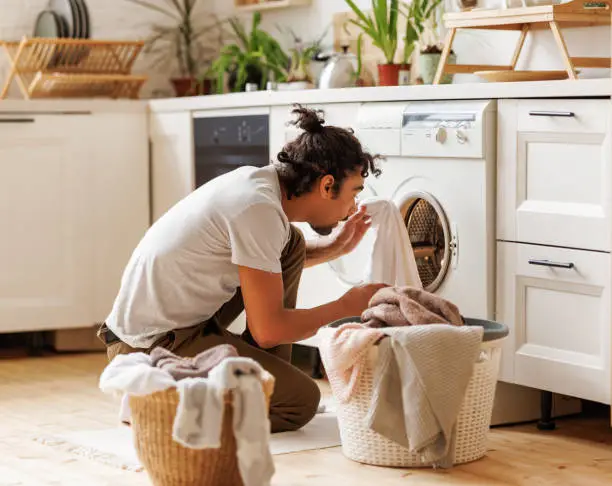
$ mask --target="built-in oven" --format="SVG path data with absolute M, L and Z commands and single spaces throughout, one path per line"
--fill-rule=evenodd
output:
M 194 113 L 193 124 L 195 172 L 195 187 L 197 188 L 211 179 L 245 165 L 261 167 L 270 164 L 269 141 L 269 108 L 254 108 L 216 111 L 210 110 Z

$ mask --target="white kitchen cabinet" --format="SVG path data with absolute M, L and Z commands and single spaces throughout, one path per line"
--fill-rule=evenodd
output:
M 122 274 L 131 254 L 149 226 L 150 220 L 149 162 L 148 129 L 146 113 L 111 114 L 97 113 L 90 118 L 93 128 L 90 143 L 98 144 L 93 159 L 93 179 L 90 184 L 94 197 L 93 227 L 92 231 L 94 254 L 94 322 L 102 322 L 107 316 L 118 291 Z
M 612 250 L 612 150 L 610 130 L 611 100 L 578 99 L 574 100 L 500 100 L 499 105 L 498 169 L 498 239 L 603 251 Z
M 192 114 L 188 111 L 172 113 L 152 113 L 150 119 L 151 160 L 152 180 L 152 218 L 154 222 L 177 202 L 193 191 L 195 187 L 195 173 Z
M 94 206 L 94 197 L 90 186 L 94 173 L 91 157 L 92 152 L 87 136 L 88 116 L 0 116 L 0 240 L 0 331 L 32 330 L 81 325 L 91 321 L 94 297 L 91 273 L 94 249 L 89 236 L 94 228 L 92 215 Z
M 606 253 L 506 242 L 498 242 L 498 257 L 497 319 L 510 327 L 510 337 L 505 341 L 500 376 L 503 381 L 609 404 L 610 400 L 610 308 L 611 294 L 610 255 Z
M 119 286 L 121 273 L 134 247 L 148 226 L 148 167 L 145 114 L 34 114 L 6 115 L 0 112 L 0 252 L 0 332 L 10 332 L 61 329 L 92 326 L 106 317 Z

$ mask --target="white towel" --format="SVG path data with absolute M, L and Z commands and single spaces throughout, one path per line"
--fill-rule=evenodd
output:
M 198 449 L 207 448 L 219 448 L 221 444 L 221 433 L 223 420 L 224 402 L 224 390 L 218 387 L 218 385 L 210 380 L 198 378 L 185 378 L 177 382 L 177 390 L 179 394 L 179 401 L 173 426 L 173 439 L 185 447 Z
M 173 428 L 173 436 L 176 441 L 190 448 L 219 447 L 224 406 L 223 397 L 226 390 L 233 390 L 233 429 L 237 445 L 237 460 L 244 486 L 268 486 L 274 473 L 274 466 L 269 446 L 270 427 L 265 398 L 261 383 L 265 374 L 268 380 L 270 376 L 256 361 L 249 358 L 227 358 L 210 371 L 208 378 L 181 379 L 177 384 L 181 397 Z
M 370 411 L 366 418 L 369 428 L 415 452 L 422 454 L 425 461 L 444 467 L 452 466 L 450 454 L 457 419 L 474 366 L 479 357 L 483 328 L 479 326 L 455 326 L 444 324 L 430 324 L 393 328 L 383 328 L 384 332 L 392 335 L 380 343 L 378 364 L 374 376 L 374 386 Z
M 423 288 L 419 275 L 412 247 L 404 221 L 398 208 L 393 201 L 378 197 L 365 198 L 361 203 L 366 209 L 366 213 L 371 217 L 372 227 L 376 232 L 376 236 L 372 253 L 366 271 L 366 282 L 383 283 L 394 286 L 409 286 Z

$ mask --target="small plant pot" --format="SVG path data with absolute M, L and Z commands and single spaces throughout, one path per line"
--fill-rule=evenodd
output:
M 399 76 L 400 70 L 410 70 L 410 65 L 406 64 L 378 64 L 378 68 L 379 86 L 397 86 L 399 83 Z
M 432 84 L 435 77 L 441 57 L 441 53 L 421 53 L 419 56 L 419 71 L 424 84 Z M 452 83 L 453 75 L 451 74 L 446 74 L 441 78 L 440 84 L 448 84 Z M 454 64 L 456 61 L 456 54 L 450 53 L 448 60 L 448 64 Z
M 177 97 L 194 96 L 209 94 L 211 91 L 211 84 L 210 80 L 199 81 L 195 78 L 189 77 L 184 77 L 182 78 L 173 78 L 170 80 L 174 88 Z

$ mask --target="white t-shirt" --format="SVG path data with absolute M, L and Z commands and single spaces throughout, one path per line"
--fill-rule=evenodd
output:
M 290 236 L 290 224 L 282 208 L 280 187 L 277 173 L 273 165 L 262 168 L 243 167 L 221 176 L 201 186 L 174 206 L 151 226 L 132 254 L 122 277 L 120 289 L 106 324 L 115 335 L 132 347 L 147 348 L 162 334 L 170 330 L 192 326 L 207 320 L 234 295 L 239 284 L 238 265 L 275 273 L 281 273 L 280 256 Z

